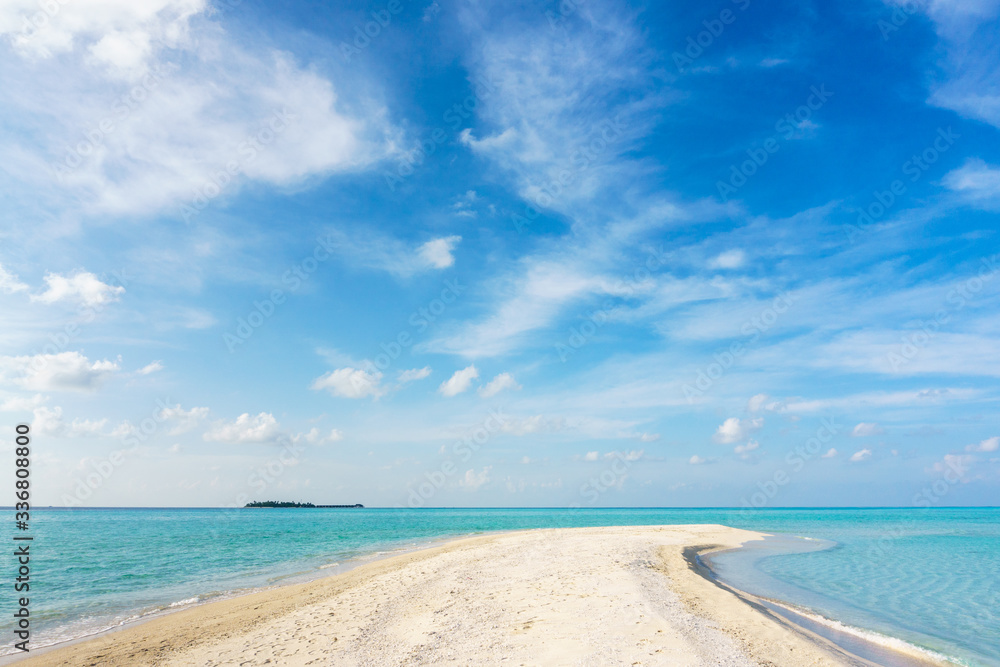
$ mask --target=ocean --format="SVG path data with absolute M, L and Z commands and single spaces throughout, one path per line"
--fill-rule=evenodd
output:
M 777 534 L 777 539 L 707 559 L 721 580 L 743 590 L 784 603 L 816 622 L 887 645 L 902 641 L 965 665 L 1000 665 L 1000 508 L 866 509 L 554 509 L 36 509 L 32 511 L 31 578 L 32 648 L 98 633 L 160 612 L 266 587 L 306 580 L 341 571 L 372 558 L 457 536 L 507 530 L 580 526 L 714 523 Z M 1 599 L 3 654 L 13 653 L 13 616 L 15 601 L 12 592 Z M 17 568 L 10 548 L 4 566 L 11 580 Z

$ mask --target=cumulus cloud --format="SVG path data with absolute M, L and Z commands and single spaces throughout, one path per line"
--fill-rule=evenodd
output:
M 399 373 L 398 380 L 400 385 L 406 384 L 410 382 L 421 380 L 429 376 L 432 371 L 431 367 L 427 366 L 423 368 L 404 370 Z
M 745 253 L 739 249 L 731 249 L 720 254 L 710 260 L 708 266 L 713 269 L 735 269 L 741 267 L 745 262 Z
M 505 372 L 497 375 L 488 383 L 478 389 L 479 395 L 484 398 L 489 398 L 507 389 L 519 390 L 521 387 L 510 373 Z
M 712 458 L 706 458 L 696 455 L 692 455 L 688 461 L 689 464 L 694 465 L 701 465 L 706 464 L 715 463 L 716 459 Z
M 751 413 L 759 412 L 769 397 L 765 394 L 761 393 L 762 394 L 757 394 L 750 398 L 747 405 L 747 410 Z
M 0 379 L 35 391 L 64 390 L 72 390 L 83 391 L 95 389 L 106 379 L 120 370 L 119 364 L 108 360 L 92 361 L 77 351 L 54 354 L 41 354 L 32 356 L 0 357 Z
M 1000 436 L 997 436 L 989 438 L 983 440 L 977 444 L 972 445 L 968 445 L 965 449 L 970 452 L 996 452 L 1000 446 Z
M 178 435 L 192 430 L 198 426 L 202 421 L 208 418 L 209 414 L 209 408 L 205 407 L 195 407 L 185 411 L 179 404 L 173 407 L 166 407 L 160 410 L 157 416 L 160 422 L 172 422 L 174 425 L 168 433 L 170 435 Z
M 280 433 L 278 423 L 272 414 L 263 412 L 255 416 L 245 413 L 240 415 L 234 422 L 220 421 L 213 425 L 203 436 L 204 440 L 234 444 L 263 443 L 273 441 Z
M 467 470 L 463 478 L 459 479 L 459 485 L 470 490 L 475 490 L 490 481 L 490 472 L 493 466 L 486 466 L 477 474 L 474 469 Z
M 345 367 L 328 372 L 315 380 L 310 387 L 313 390 L 326 390 L 333 396 L 352 399 L 360 399 L 369 396 L 377 398 L 385 392 L 380 386 L 382 373 L 378 371 L 367 371 L 350 367 Z
M 858 451 L 851 455 L 849 462 L 861 462 L 869 459 L 872 454 L 871 450 L 866 448 Z
M 641 432 L 636 437 L 642 442 L 646 442 L 646 443 L 658 441 L 661 437 L 660 433 L 655 433 Z
M 71 422 L 64 421 L 62 417 L 63 413 L 62 408 L 57 406 L 52 408 L 41 406 L 34 409 L 33 414 L 32 430 L 37 433 L 62 437 L 92 437 L 105 435 L 104 430 L 108 420 L 104 419 L 97 420 L 75 419 Z
M 725 420 L 718 428 L 713 439 L 722 444 L 730 444 L 744 439 L 751 433 L 761 428 L 764 422 L 763 418 L 756 418 L 744 420 L 734 417 Z
M 85 272 L 80 272 L 68 277 L 51 273 L 44 277 L 47 287 L 42 293 L 30 297 L 32 301 L 50 304 L 62 301 L 67 301 L 86 306 L 98 306 L 117 301 L 125 291 L 124 287 L 118 286 L 112 286 L 103 282 L 93 273 Z
M 599 451 L 592 451 L 586 453 L 583 458 L 584 461 L 597 461 L 599 456 Z
M 21 291 L 27 291 L 28 285 L 19 281 L 18 277 L 14 274 L 7 272 L 1 264 L 0 267 L 0 292 L 7 294 L 12 294 Z
M 417 250 L 418 256 L 422 262 L 431 267 L 438 269 L 448 268 L 454 264 L 454 258 L 453 251 L 455 247 L 461 239 L 461 236 L 448 236 L 429 241 L 420 246 Z
M 479 377 L 478 371 L 473 364 L 456 372 L 449 379 L 441 384 L 438 391 L 445 397 L 452 397 L 468 390 L 475 379 Z
M 748 458 L 753 451 L 759 449 L 759 442 L 755 440 L 751 439 L 744 445 L 739 445 L 734 448 L 734 452 L 744 458 Z
M 876 423 L 865 423 L 863 422 L 856 425 L 851 432 L 852 437 L 867 437 L 884 433 L 884 430 Z
M 832 458 L 838 455 L 838 450 L 834 448 L 831 448 L 820 457 L 822 458 Z

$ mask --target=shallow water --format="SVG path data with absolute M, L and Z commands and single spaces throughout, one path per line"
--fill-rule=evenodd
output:
M 1000 509 L 935 509 L 823 510 L 772 509 L 753 511 L 706 509 L 292 509 L 272 510 L 168 509 L 50 509 L 33 511 L 31 604 L 34 648 L 89 634 L 162 610 L 236 592 L 329 574 L 375 554 L 416 547 L 440 538 L 502 530 L 577 526 L 712 523 L 816 539 L 804 553 L 801 540 L 790 540 L 772 553 L 738 552 L 716 563 L 723 577 L 749 592 L 781 600 L 842 623 L 899 638 L 974 665 L 1000 665 Z M 10 638 L 13 598 L 4 595 L 1 631 Z M 8 554 L 5 569 L 12 573 L 15 564 Z

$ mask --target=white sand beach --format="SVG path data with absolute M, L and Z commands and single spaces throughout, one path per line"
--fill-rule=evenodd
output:
M 348 572 L 306 584 L 283 587 L 187 609 L 90 640 L 45 652 L 18 664 L 29 665 L 293 665 L 594 665 L 758 665 L 793 666 L 866 664 L 819 637 L 796 628 L 700 575 L 692 562 L 696 553 L 735 546 L 763 537 L 757 533 L 714 525 L 580 528 L 515 532 L 458 540 L 445 545 L 366 564 Z

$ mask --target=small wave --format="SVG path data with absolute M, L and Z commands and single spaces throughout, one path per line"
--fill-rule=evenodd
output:
M 335 562 L 335 563 L 326 564 L 319 567 L 319 569 L 326 569 L 336 567 L 340 564 Z
M 193 604 L 199 602 L 201 598 L 198 596 L 194 597 L 175 602 L 169 604 L 169 608 L 171 608 Z
M 839 621 L 827 618 L 812 611 L 781 602 L 772 599 L 768 601 L 806 618 L 815 623 L 820 624 L 839 632 L 851 635 L 870 643 L 901 653 L 915 655 L 941 663 L 962 665 L 972 667 L 963 660 L 922 647 L 902 639 L 877 632 L 845 624 Z

